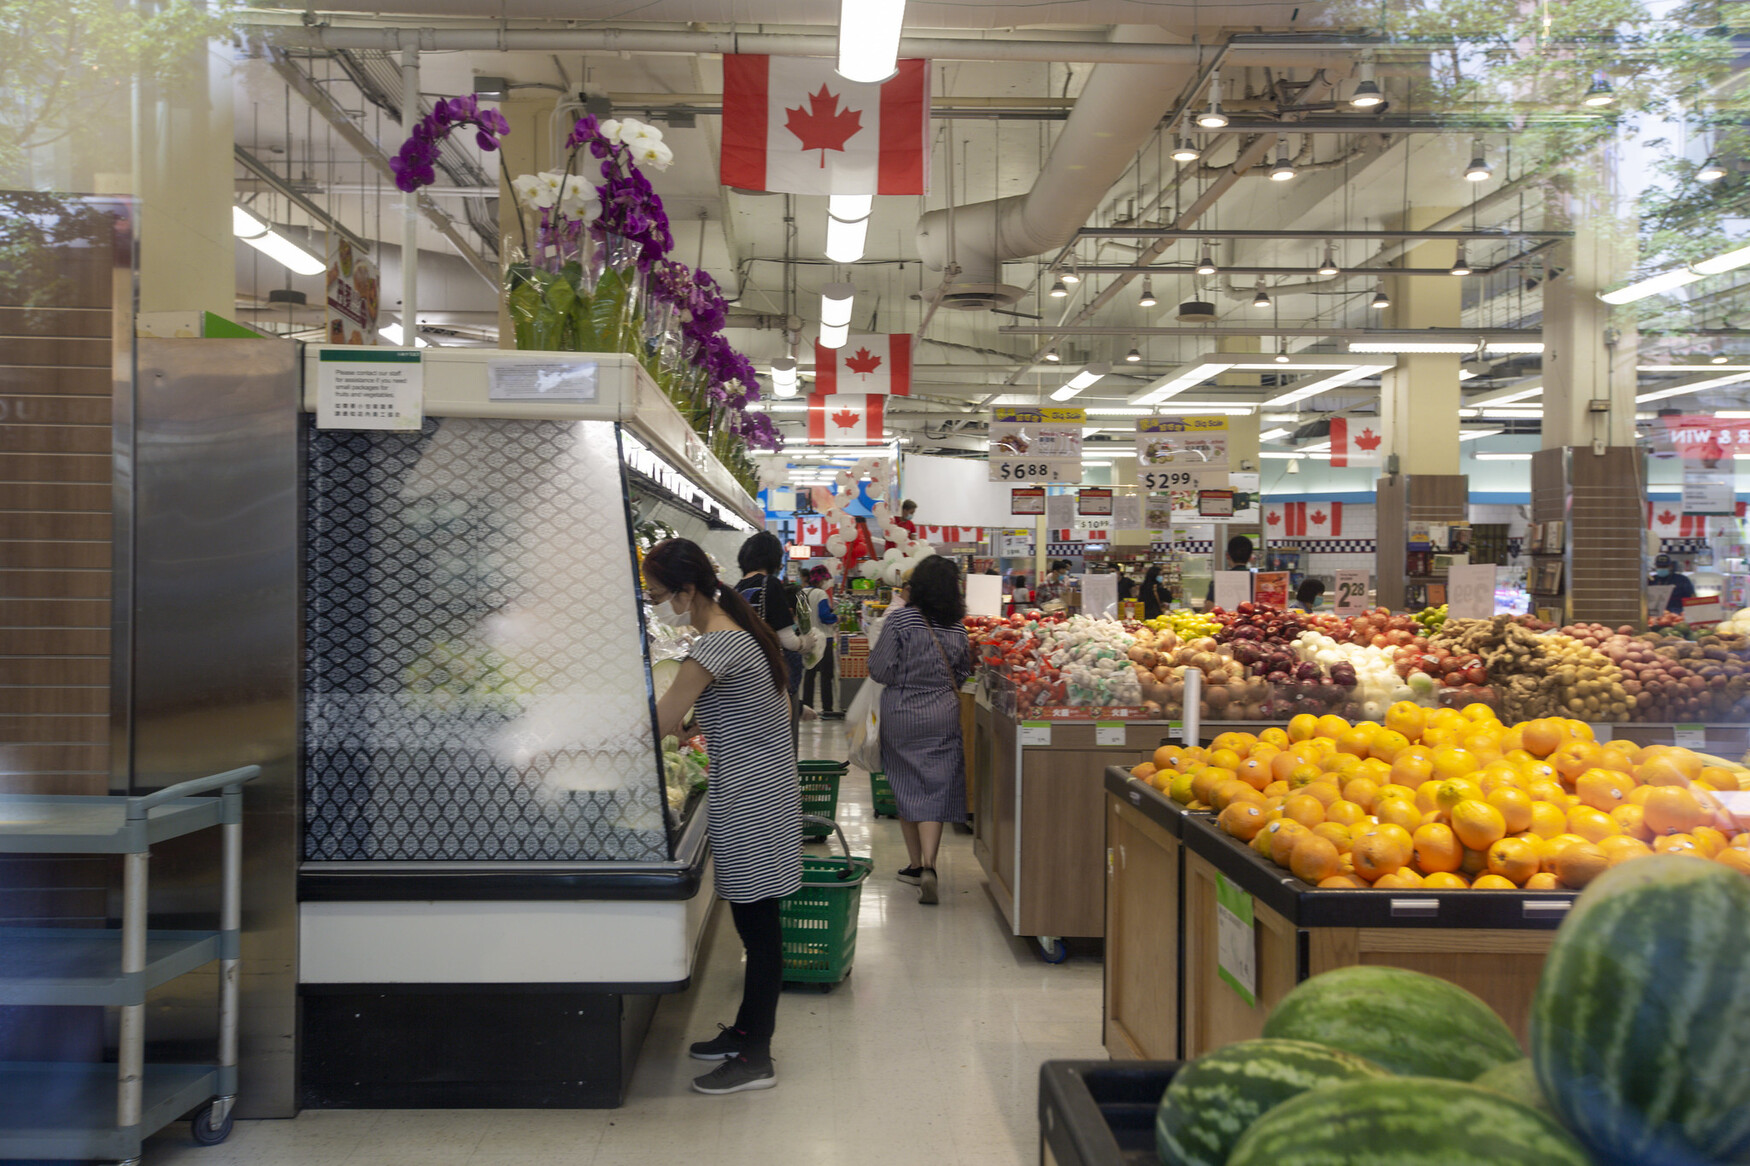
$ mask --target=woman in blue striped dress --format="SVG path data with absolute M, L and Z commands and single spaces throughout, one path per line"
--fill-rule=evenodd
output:
M 802 877 L 800 786 L 791 734 L 791 705 L 786 668 L 776 634 L 736 590 L 718 580 L 703 549 L 686 539 L 669 539 L 650 549 L 641 568 L 650 603 L 699 631 L 675 680 L 656 706 L 660 733 L 679 736 L 689 708 L 703 731 L 710 760 L 707 824 L 713 852 L 716 892 L 727 901 L 747 954 L 743 998 L 733 1026 L 721 1026 L 718 1037 L 691 1045 L 692 1057 L 723 1062 L 693 1082 L 694 1089 L 711 1095 L 773 1087 L 777 1080 L 770 1050 L 783 974 L 779 900 L 800 888 Z
M 973 669 L 971 648 L 962 623 L 965 611 L 957 564 L 944 556 L 932 556 L 916 566 L 902 593 L 906 606 L 892 610 L 884 620 L 869 659 L 869 677 L 885 686 L 881 698 L 880 741 L 883 769 L 893 789 L 910 862 L 898 878 L 920 886 L 919 903 L 934 904 L 939 900 L 935 863 L 944 824 L 965 821 L 965 774 L 958 691 Z

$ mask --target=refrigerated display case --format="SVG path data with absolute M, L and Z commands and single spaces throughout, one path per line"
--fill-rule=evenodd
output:
M 306 417 L 304 833 L 300 888 L 303 1104 L 317 1106 L 598 1106 L 619 1104 L 658 996 L 686 988 L 711 902 L 702 799 L 669 782 L 656 736 L 650 645 L 637 570 L 633 494 L 652 494 L 739 542 L 762 515 L 630 356 L 425 350 L 422 418 L 416 431 L 324 428 L 320 415 Z M 580 365 L 593 368 L 589 389 L 562 400 L 492 398 L 506 367 L 524 384 L 551 369 L 576 388 Z M 316 412 L 319 348 L 306 353 L 305 408 Z

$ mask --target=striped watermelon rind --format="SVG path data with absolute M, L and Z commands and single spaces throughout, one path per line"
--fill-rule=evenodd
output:
M 1272 1109 L 1246 1131 L 1228 1160 L 1228 1166 L 1593 1166 L 1583 1147 L 1549 1116 L 1486 1088 L 1444 1079 L 1400 1077 L 1377 1081 L 1352 1081 L 1305 1093 Z
M 1687 856 L 1659 855 L 1614 867 L 1588 886 L 1557 932 L 1532 1004 L 1531 1051 L 1539 1082 L 1555 1114 L 1604 1161 L 1666 1164 L 1750 1161 L 1750 880 L 1721 864 Z
M 1476 1078 L 1472 1083 L 1480 1087 L 1491 1089 L 1541 1111 L 1553 1114 L 1537 1080 L 1533 1064 L 1528 1057 L 1494 1066 Z
M 1301 1040 L 1259 1039 L 1223 1046 L 1179 1070 L 1163 1096 L 1156 1120 L 1157 1152 L 1168 1166 L 1223 1166 L 1236 1143 L 1253 1121 L 1275 1106 L 1302 1093 L 1352 1079 L 1388 1077 L 1388 1071 L 1356 1055 Z
M 1455 984 L 1408 969 L 1364 965 L 1337 969 L 1312 977 L 1295 987 L 1276 1006 L 1263 1027 L 1264 1036 L 1308 1040 L 1349 1051 L 1399 1074 L 1446 1078 L 1468 1082 L 1490 1068 L 1524 1056 L 1511 1030 L 1483 1000 Z

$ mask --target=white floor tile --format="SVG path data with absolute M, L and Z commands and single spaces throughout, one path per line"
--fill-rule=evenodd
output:
M 291 1121 L 241 1122 L 231 1141 L 217 1148 L 194 1148 L 180 1124 L 149 1142 L 147 1161 L 155 1166 L 405 1166 L 633 1166 L 696 1161 L 722 1166 L 807 1162 L 815 1166 L 987 1166 L 1038 1161 L 1037 1087 L 1039 1064 L 1046 1059 L 1104 1057 L 1100 1041 L 1101 964 L 1080 951 L 1063 965 L 1046 965 L 1032 940 L 1012 936 L 990 898 L 968 835 L 946 831 L 939 860 L 942 904 L 918 904 L 916 889 L 893 879 L 907 859 L 898 822 L 874 817 L 868 774 L 854 768 L 841 785 L 838 820 L 854 853 L 873 857 L 876 869 L 862 891 L 855 973 L 828 993 L 790 988 L 781 1000 L 775 1049 L 780 1084 L 770 1091 L 711 1098 L 691 1092 L 690 1081 L 713 1066 L 687 1057 L 686 1046 L 734 1019 L 743 959 L 727 910 L 716 912 L 690 991 L 664 999 L 651 1026 L 625 1107 L 609 1111 L 313 1111 Z M 809 722 L 801 732 L 803 757 L 844 757 L 843 722 Z

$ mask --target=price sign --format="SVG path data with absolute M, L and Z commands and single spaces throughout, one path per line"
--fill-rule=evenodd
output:
M 1137 424 L 1137 444 L 1139 472 L 1165 467 L 1226 472 L 1229 468 L 1229 419 L 1225 416 L 1155 417 L 1139 418 Z
M 1183 741 L 1185 738 L 1184 727 L 1182 721 L 1170 721 L 1168 727 L 1168 740 Z
M 1095 745 L 1101 747 L 1115 746 L 1122 747 L 1126 744 L 1127 735 L 1125 723 L 1121 722 L 1096 722 L 1095 727 Z
M 1736 503 L 1733 470 L 1720 471 L 1685 468 L 1681 496 L 1681 510 L 1684 515 L 1733 515 Z
M 1025 515 L 1034 516 L 1044 514 L 1046 507 L 1046 493 L 1044 488 L 1016 488 L 1011 491 L 1011 514 L 1016 515 Z
M 1337 570 L 1335 574 L 1335 614 L 1342 616 L 1363 615 L 1367 609 L 1367 595 L 1370 573 L 1365 570 Z
M 1449 571 L 1447 587 L 1449 614 L 1452 618 L 1490 619 L 1494 613 L 1497 568 L 1494 564 L 1472 565 L 1453 565 Z
M 1726 617 L 1719 595 L 1704 597 L 1693 597 L 1682 600 L 1682 616 L 1685 623 L 1691 625 L 1702 625 L 1717 624 Z
M 1198 512 L 1201 517 L 1214 517 L 1223 518 L 1232 517 L 1234 513 L 1234 492 L 1230 490 L 1204 489 L 1198 493 Z
M 1194 490 L 1226 486 L 1229 476 L 1226 470 L 1206 470 L 1184 467 L 1138 469 L 1138 484 L 1144 489 L 1153 491 Z
M 1707 737 L 1706 726 L 1702 724 L 1676 724 L 1674 728 L 1674 742 L 1677 747 L 1704 751 L 1707 747 Z
M 1077 491 L 1077 511 L 1079 515 L 1098 516 L 1111 516 L 1113 512 L 1113 491 L 1105 488 L 1090 488 Z
M 1140 530 L 1143 526 L 1143 499 L 1137 495 L 1131 494 L 1114 497 L 1111 526 L 1115 530 Z
M 1256 1007 L 1256 958 L 1257 950 L 1254 913 L 1252 897 L 1230 882 L 1224 875 L 1216 874 L 1216 916 L 1218 975 L 1251 1007 Z
M 1051 745 L 1052 727 L 1048 721 L 1025 721 L 1020 723 L 1018 730 L 1018 744 L 1022 746 L 1047 746 Z
M 997 408 L 991 414 L 988 456 L 988 480 L 995 482 L 1045 481 L 1074 483 L 1081 481 L 1082 432 L 1086 413 L 1079 409 L 1029 408 Z
M 1260 572 L 1255 576 L 1254 591 L 1254 601 L 1282 608 L 1287 608 L 1289 589 L 1289 572 Z

